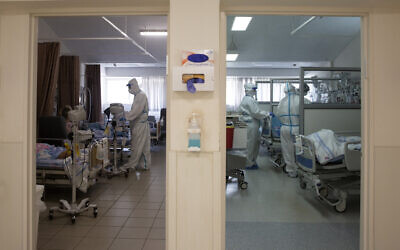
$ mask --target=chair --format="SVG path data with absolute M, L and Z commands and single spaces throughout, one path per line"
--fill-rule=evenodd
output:
M 160 122 L 157 122 L 155 116 L 148 116 L 148 120 L 150 129 L 150 135 L 151 141 L 154 141 L 156 145 L 157 144 L 158 144 L 161 134 L 161 129 Z
M 51 144 L 57 146 L 63 146 L 63 140 L 67 139 L 66 123 L 64 117 L 60 116 L 47 116 L 43 117 L 39 117 L 38 120 L 38 136 L 37 141 L 40 142 Z

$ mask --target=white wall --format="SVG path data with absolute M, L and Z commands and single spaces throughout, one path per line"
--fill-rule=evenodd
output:
M 34 156 L 32 134 L 36 126 L 30 127 L 29 125 L 32 120 L 32 116 L 36 118 L 36 114 L 31 111 L 36 109 L 30 103 L 36 103 L 36 96 L 33 102 L 32 97 L 28 94 L 31 87 L 28 85 L 29 79 L 28 65 L 31 61 L 30 55 L 29 36 L 30 20 L 29 15 L 0 15 L 0 125 L 0 166 L 1 170 L 0 179 L 0 249 L 26 249 L 29 244 L 28 227 L 33 228 L 27 217 L 33 212 L 28 199 L 32 200 L 34 186 L 32 182 L 33 176 L 32 172 L 33 167 L 29 162 Z
M 373 198 L 364 202 L 371 202 L 372 212 L 366 215 L 374 226 L 372 232 L 373 240 L 371 248 L 376 249 L 394 250 L 400 247 L 400 218 L 397 214 L 400 210 L 400 195 L 394 190 L 398 190 L 398 178 L 400 174 L 400 165 L 399 161 L 400 149 L 400 133 L 396 132 L 400 123 L 400 118 L 398 109 L 400 102 L 398 95 L 400 91 L 398 62 L 400 57 L 400 10 L 378 11 L 371 13 L 369 21 L 370 29 L 368 40 L 369 52 L 368 73 L 366 81 L 370 81 L 371 85 L 364 95 L 370 95 L 369 114 L 364 113 L 365 117 L 365 129 L 369 128 L 371 132 L 363 144 L 368 146 L 368 159 L 365 159 L 373 171 L 370 175 L 365 177 L 369 182 Z
M 62 41 L 59 41 L 58 37 L 54 31 L 44 20 L 44 19 L 39 18 L 38 20 L 39 22 L 38 26 L 39 24 L 38 34 L 39 42 L 51 42 L 56 41 L 60 42 L 60 54 L 63 55 L 70 55 L 71 53 L 70 51 L 65 45 Z
M 335 59 L 333 62 L 333 66 L 336 67 L 361 67 L 361 36 L 359 33 L 341 52 Z
M 336 133 L 343 135 L 361 135 L 361 109 L 305 109 L 304 116 L 304 134 L 307 135 L 318 131 L 322 129 L 328 129 L 332 130 Z
M 198 92 L 194 94 L 186 92 L 173 92 L 170 85 L 168 89 L 169 103 L 168 108 L 167 147 L 167 250 L 217 250 L 224 249 L 224 241 L 222 237 L 224 230 L 224 208 L 225 168 L 224 164 L 225 152 L 225 81 L 220 79 L 220 66 L 226 63 L 220 57 L 224 48 L 219 47 L 227 41 L 220 41 L 220 0 L 170 0 L 169 31 L 169 82 L 171 82 L 173 70 L 181 64 L 181 54 L 183 50 L 198 49 L 213 49 L 215 64 L 215 90 L 211 92 Z M 187 153 L 188 135 L 187 137 L 188 120 L 192 112 L 200 114 L 201 136 L 201 152 L 195 153 Z M 194 18 L 193 13 L 202 13 Z M 225 26 L 221 26 L 224 31 Z

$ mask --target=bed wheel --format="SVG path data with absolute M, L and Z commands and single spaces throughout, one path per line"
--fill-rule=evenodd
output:
M 71 219 L 72 224 L 75 224 L 76 220 L 76 216 L 74 214 L 73 216 L 72 214 Z
M 335 208 L 336 212 L 341 213 L 345 212 L 347 207 L 346 205 L 346 201 L 344 200 L 342 200 L 339 204 L 335 206 Z
M 302 189 L 306 189 L 307 185 L 306 182 L 305 182 L 302 180 L 301 179 L 299 183 L 300 185 L 301 190 Z
M 125 178 L 128 178 L 129 174 L 129 172 L 125 172 L 124 174 Z
M 54 216 L 53 211 L 49 211 L 49 220 L 53 220 Z
M 97 207 L 93 209 L 93 214 L 95 218 L 96 218 L 98 214 L 98 210 Z
M 240 189 L 244 190 L 247 189 L 248 185 L 248 183 L 244 181 L 245 182 L 241 182 L 240 185 Z
M 324 198 L 328 197 L 328 189 L 325 187 L 323 187 L 319 189 L 319 193 L 320 197 L 324 197 Z

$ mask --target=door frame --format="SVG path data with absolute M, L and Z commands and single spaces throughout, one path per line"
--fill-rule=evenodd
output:
M 361 171 L 360 224 L 360 235 L 359 237 L 360 249 L 373 249 L 374 243 L 373 231 L 374 225 L 373 215 L 374 209 L 373 205 L 374 195 L 374 191 L 373 165 L 369 162 L 373 162 L 372 147 L 371 147 L 373 139 L 371 135 L 371 115 L 372 111 L 370 90 L 371 92 L 371 84 L 368 73 L 370 64 L 368 62 L 370 53 L 368 43 L 370 31 L 369 22 L 369 9 L 363 9 L 339 8 L 337 9 L 317 8 L 281 7 L 261 6 L 251 7 L 232 7 L 222 8 L 221 13 L 221 20 L 220 27 L 226 30 L 220 32 L 221 41 L 225 41 L 225 43 L 221 43 L 221 57 L 226 56 L 227 26 L 226 17 L 233 15 L 273 15 L 282 16 L 286 15 L 295 16 L 314 16 L 361 17 L 361 23 L 360 31 L 361 41 L 361 73 L 362 95 L 361 122 L 362 154 L 361 166 L 362 172 Z M 225 70 L 221 70 L 221 79 L 226 78 L 226 65 Z M 223 211 L 224 215 L 224 221 L 226 211 Z M 220 103 L 226 103 L 226 99 L 225 102 L 221 101 Z M 225 193 L 225 189 L 222 191 Z
M 50 7 L 37 10 L 28 11 L 30 21 L 29 44 L 29 59 L 28 66 L 29 70 L 28 97 L 28 150 L 27 163 L 28 169 L 27 173 L 28 189 L 27 197 L 23 197 L 27 202 L 27 240 L 26 249 L 33 249 L 37 240 L 37 234 L 35 224 L 35 215 L 36 211 L 35 202 L 36 167 L 34 150 L 36 141 L 36 123 L 37 101 L 37 54 L 38 32 L 39 17 L 49 17 L 68 16 L 72 17 L 85 16 L 166 16 L 169 20 L 169 8 L 159 7 L 138 7 L 130 6 L 128 7 L 102 7 L 78 8 L 56 7 Z M 166 104 L 168 110 L 170 96 L 167 94 Z M 169 140 L 167 135 L 167 149 L 168 151 Z M 167 55 L 168 49 L 169 38 L 167 38 Z M 169 21 L 167 21 L 167 31 L 169 28 Z M 166 219 L 168 224 L 168 215 Z M 167 86 L 167 92 L 168 94 L 168 84 Z

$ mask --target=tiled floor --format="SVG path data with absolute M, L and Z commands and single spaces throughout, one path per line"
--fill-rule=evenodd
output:
M 93 249 L 97 250 L 108 249 L 122 250 L 126 249 L 133 250 L 165 250 L 165 146 L 154 146 L 152 150 L 152 165 L 150 171 L 141 172 L 139 176 L 131 172 L 128 178 L 116 176 L 111 179 L 100 177 L 98 183 L 90 188 L 87 194 L 78 193 L 78 200 L 89 196 L 92 201 L 98 205 L 98 217 L 94 219 L 92 210 L 77 217 L 76 223 L 72 225 L 69 216 L 55 212 L 53 221 L 48 219 L 48 212 L 41 213 L 39 223 L 38 250 L 59 250 L 70 249 L 89 250 Z M 60 198 L 71 200 L 70 189 L 47 189 L 45 199 L 47 207 L 57 206 Z
M 244 190 L 239 189 L 236 180 L 228 184 L 226 190 L 226 250 L 250 249 L 254 250 L 305 249 L 309 250 L 326 249 L 358 249 L 359 236 L 360 196 L 348 196 L 347 210 L 343 213 L 338 213 L 331 207 L 323 203 L 310 191 L 301 189 L 297 178 L 290 178 L 283 174 L 281 169 L 277 169 L 272 166 L 265 148 L 261 147 L 257 163 L 261 167 L 257 170 L 251 170 L 245 172 L 248 189 Z

